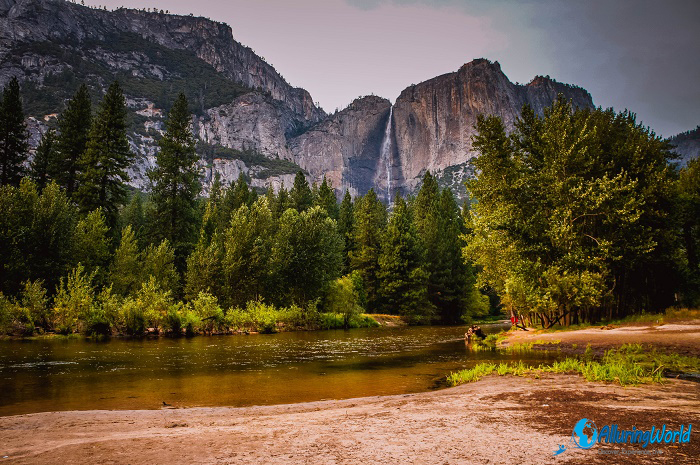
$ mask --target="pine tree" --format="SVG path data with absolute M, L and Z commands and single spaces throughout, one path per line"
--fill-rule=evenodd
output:
M 45 133 L 43 134 L 33 159 L 30 165 L 30 176 L 41 190 L 55 177 L 56 157 L 55 133 L 51 128 Z
M 349 192 L 347 190 L 339 208 L 338 223 L 338 231 L 344 241 L 344 251 L 343 255 L 344 269 L 344 274 L 350 273 L 350 260 L 351 254 L 354 249 L 355 222 L 353 202 Z
M 72 196 L 77 189 L 77 184 L 81 159 L 87 148 L 87 143 L 92 121 L 91 101 L 88 87 L 83 83 L 71 100 L 69 100 L 66 108 L 58 119 L 58 136 L 56 145 L 60 156 L 59 166 L 56 172 L 56 181 L 65 188 L 68 195 Z
M 101 207 L 111 228 L 116 224 L 118 207 L 124 204 L 126 193 L 125 183 L 129 180 L 126 170 L 133 158 L 126 135 L 126 109 L 124 96 L 117 81 L 109 87 L 91 127 L 86 150 L 80 161 L 80 185 L 76 193 L 82 212 L 88 212 Z
M 130 226 L 140 247 L 145 247 L 146 221 L 141 191 L 136 191 L 132 196 L 130 201 L 125 208 L 121 209 L 120 222 L 120 226 L 122 229 L 128 226 Z
M 433 316 L 435 308 L 428 299 L 427 286 L 428 275 L 422 268 L 422 253 L 419 246 L 419 241 L 413 220 L 404 200 L 397 194 L 394 203 L 394 209 L 382 239 L 382 248 L 379 260 L 380 301 L 383 312 L 391 314 L 399 314 L 406 317 L 413 323 L 429 324 Z
M 160 150 L 156 159 L 156 166 L 147 173 L 150 181 L 154 211 L 152 222 L 157 240 L 167 239 L 175 249 L 176 262 L 179 270 L 184 270 L 186 257 L 194 245 L 198 228 L 197 197 L 201 190 L 200 174 L 197 164 L 198 158 L 195 152 L 195 143 L 191 127 L 191 116 L 188 111 L 188 103 L 184 94 L 179 94 L 168 116 L 166 132 L 159 142 Z
M 321 207 L 331 219 L 338 220 L 339 213 L 339 209 L 336 197 L 331 184 L 327 180 L 325 175 L 321 184 L 318 189 L 318 193 L 315 200 L 315 204 Z
M 313 195 L 308 183 L 302 171 L 298 171 L 295 177 L 293 188 L 290 192 L 292 207 L 296 209 L 298 212 L 302 212 L 310 208 L 313 203 Z
M 23 165 L 28 155 L 28 138 L 22 105 L 19 82 L 14 77 L 4 89 L 0 106 L 0 186 L 9 184 L 18 186 L 25 170 Z
M 379 200 L 374 190 L 370 189 L 368 193 L 355 203 L 355 231 L 354 238 L 355 248 L 351 253 L 351 261 L 352 269 L 359 272 L 363 280 L 364 288 L 367 294 L 367 312 L 376 311 L 379 305 L 379 290 L 380 284 L 378 275 L 379 269 L 379 258 L 381 250 L 381 243 L 382 231 L 386 222 L 386 211 L 383 205 Z
M 240 173 L 232 193 L 233 197 L 231 207 L 233 212 L 244 205 L 248 206 L 252 205 L 252 196 L 246 179 L 243 173 Z

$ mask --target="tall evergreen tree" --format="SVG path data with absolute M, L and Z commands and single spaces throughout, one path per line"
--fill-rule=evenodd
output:
M 379 257 L 379 268 L 378 276 L 380 284 L 380 297 L 381 307 L 385 313 L 398 314 L 406 317 L 414 323 L 428 324 L 432 320 L 435 308 L 428 299 L 427 287 L 428 275 L 422 267 L 422 254 L 414 222 L 404 200 L 397 194 L 394 204 L 394 208 L 383 237 L 381 253 Z
M 41 191 L 55 176 L 56 158 L 55 133 L 51 128 L 43 134 L 30 165 L 30 176 Z
M 166 132 L 159 142 L 160 150 L 156 159 L 156 165 L 148 174 L 152 189 L 152 198 L 154 206 L 153 224 L 155 228 L 156 236 L 159 240 L 167 239 L 174 248 L 177 266 L 180 271 L 184 271 L 186 257 L 193 247 L 197 235 L 198 225 L 197 197 L 201 190 L 200 174 L 197 164 L 198 157 L 195 152 L 195 143 L 191 127 L 191 117 L 189 113 L 187 100 L 184 94 L 179 94 L 168 116 Z
M 351 254 L 354 249 L 355 222 L 353 202 L 349 192 L 347 190 L 344 195 L 343 199 L 339 208 L 338 223 L 338 231 L 344 241 L 344 251 L 343 255 L 344 269 L 344 275 L 350 272 L 351 263 L 350 260 Z
M 290 192 L 291 202 L 294 208 L 299 212 L 307 210 L 313 203 L 313 195 L 305 176 L 302 171 L 298 171 L 295 177 L 293 188 Z
M 321 207 L 331 219 L 338 220 L 339 212 L 338 204 L 331 183 L 327 181 L 326 177 L 324 176 L 315 199 L 315 204 Z
M 9 184 L 18 186 L 25 170 L 23 165 L 28 155 L 28 138 L 21 99 L 19 81 L 14 77 L 4 89 L 0 106 L 0 186 Z
M 66 108 L 61 114 L 58 120 L 58 128 L 57 149 L 60 155 L 60 163 L 56 173 L 56 181 L 65 188 L 68 195 L 72 196 L 77 189 L 81 158 L 85 152 L 92 123 L 92 105 L 88 88 L 85 84 L 82 84 L 72 99 L 68 101 Z
M 115 81 L 108 89 L 92 124 L 86 150 L 81 159 L 80 185 L 76 194 L 82 212 L 88 212 L 101 207 L 111 228 L 116 224 L 118 207 L 124 204 L 126 193 L 125 183 L 129 180 L 126 170 L 133 160 L 126 134 L 126 109 L 124 96 L 119 83 Z
M 377 311 L 379 304 L 379 291 L 380 283 L 378 275 L 379 271 L 379 258 L 381 250 L 381 243 L 382 231 L 386 222 L 386 211 L 383 205 L 379 200 L 374 190 L 370 189 L 368 193 L 355 203 L 355 231 L 354 238 L 355 248 L 351 253 L 351 263 L 353 270 L 357 270 L 362 278 L 367 297 L 367 312 Z
M 146 221 L 142 194 L 137 190 L 132 196 L 128 204 L 121 210 L 120 221 L 120 226 L 122 229 L 130 226 L 139 244 L 142 248 L 146 245 L 145 240 L 146 230 Z

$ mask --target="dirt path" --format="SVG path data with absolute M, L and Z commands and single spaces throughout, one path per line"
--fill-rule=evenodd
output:
M 553 453 L 561 443 L 569 446 L 573 425 L 582 417 L 594 420 L 599 427 L 616 422 L 622 426 L 644 428 L 665 423 L 669 426 L 691 423 L 695 426 L 690 443 L 677 446 L 649 446 L 655 455 L 641 457 L 617 456 L 612 463 L 696 463 L 700 455 L 700 410 L 700 384 L 676 380 L 660 385 L 631 388 L 584 382 L 580 377 L 569 375 L 552 375 L 539 379 L 492 376 L 476 383 L 428 393 L 265 407 L 169 409 L 150 411 L 82 411 L 43 413 L 0 418 L 0 457 L 8 455 L 7 463 L 121 463 L 140 464 L 163 463 L 264 463 L 383 464 L 416 463 L 422 464 L 611 463 L 610 457 L 598 452 L 606 447 L 599 445 L 587 451 L 572 448 L 555 458 Z M 623 450 L 642 450 L 639 446 L 624 445 Z

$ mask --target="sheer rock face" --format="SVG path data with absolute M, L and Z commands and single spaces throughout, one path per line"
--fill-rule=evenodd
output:
M 580 107 L 593 107 L 591 95 L 583 89 L 562 84 L 543 77 L 537 77 L 528 85 L 512 84 L 501 70 L 498 62 L 493 63 L 480 58 L 464 65 L 457 72 L 446 74 L 407 88 L 398 97 L 393 111 L 395 147 L 395 165 L 393 172 L 397 175 L 394 183 L 411 192 L 416 188 L 426 169 L 444 178 L 444 183 L 456 187 L 470 171 L 454 168 L 461 167 L 476 155 L 472 147 L 472 137 L 476 132 L 475 127 L 478 114 L 488 114 L 500 116 L 507 128 L 512 129 L 523 105 L 527 103 L 539 114 L 554 101 L 559 93 L 572 100 L 574 105 Z M 442 176 L 446 170 L 453 172 L 448 175 Z
M 287 145 L 286 134 L 294 133 L 295 127 L 295 119 L 291 110 L 277 101 L 255 92 L 251 92 L 235 99 L 232 103 L 207 110 L 206 116 L 194 119 L 195 132 L 199 140 L 209 144 L 222 146 L 238 150 L 254 150 L 271 158 L 293 159 Z
M 363 194 L 373 187 L 378 187 L 375 182 L 376 173 L 381 170 L 379 163 L 381 146 L 391 106 L 388 100 L 373 95 L 357 99 L 345 109 L 330 116 L 307 132 L 291 140 L 289 145 L 293 156 L 293 161 L 309 173 L 314 182 L 320 182 L 324 176 L 329 180 L 340 195 L 348 189 L 352 195 Z
M 292 87 L 279 75 L 275 69 L 247 47 L 234 40 L 230 26 L 199 17 L 164 14 L 127 9 L 120 9 L 113 12 L 89 8 L 61 0 L 0 0 L 0 61 L 11 45 L 18 42 L 60 41 L 69 39 L 81 41 L 88 39 L 107 40 L 111 35 L 126 32 L 130 32 L 171 49 L 187 49 L 235 82 L 268 92 L 273 99 L 283 102 L 301 120 L 313 124 L 321 120 L 326 114 L 315 106 L 309 93 L 303 89 Z
M 583 89 L 559 83 L 544 77 L 537 77 L 527 85 L 512 84 L 501 70 L 499 64 L 480 59 L 466 64 L 456 72 L 440 76 L 407 88 L 400 94 L 393 108 L 390 136 L 391 142 L 388 168 L 380 161 L 382 144 L 391 107 L 390 102 L 378 97 L 365 97 L 357 100 L 344 110 L 328 118 L 304 134 L 293 139 L 290 143 L 294 161 L 307 170 L 317 183 L 325 175 L 341 193 L 349 189 L 352 195 L 363 194 L 372 187 L 385 202 L 398 190 L 403 193 L 415 192 L 426 169 L 435 173 L 442 185 L 453 187 L 458 195 L 463 194 L 462 182 L 473 173 L 468 161 L 476 155 L 472 147 L 472 136 L 476 133 L 475 126 L 478 114 L 490 114 L 500 116 L 508 129 L 512 129 L 523 105 L 527 103 L 540 115 L 561 93 L 578 107 L 593 107 L 591 96 Z
M 186 50 L 192 61 L 209 63 L 224 79 L 247 86 L 253 91 L 209 104 L 220 106 L 200 109 L 193 126 L 198 141 L 239 150 L 252 150 L 266 158 L 290 160 L 307 172 L 310 181 L 320 182 L 325 175 L 339 193 L 363 194 L 373 187 L 386 202 L 395 192 L 414 193 L 426 169 L 433 172 L 442 186 L 452 187 L 459 197 L 465 193 L 461 182 L 474 173 L 469 160 L 476 155 L 471 142 L 478 114 L 498 114 L 510 130 L 526 102 L 540 114 L 561 93 L 579 107 L 594 106 L 587 91 L 539 76 L 525 86 L 511 83 L 497 64 L 481 58 L 466 64 L 458 70 L 406 88 L 392 106 L 389 100 L 373 96 L 359 98 L 343 110 L 329 116 L 315 106 L 307 90 L 292 87 L 263 59 L 233 39 L 230 26 L 203 18 L 124 9 L 111 12 L 89 8 L 62 0 L 0 0 L 0 88 L 16 76 L 23 83 L 31 82 L 39 96 L 46 79 L 74 66 L 109 70 L 97 82 L 106 87 L 112 72 L 126 72 L 135 78 L 167 83 L 178 76 L 178 68 L 169 62 L 150 60 L 142 39 L 167 49 Z M 134 187 L 147 188 L 146 170 L 155 163 L 158 136 L 163 133 L 164 111 L 154 107 L 155 96 L 143 91 L 148 95 L 126 95 L 129 110 L 139 115 L 129 136 L 137 160 L 129 171 Z M 249 166 L 241 159 L 222 158 L 206 159 L 203 155 L 204 193 L 216 171 L 225 183 L 245 174 L 257 187 L 291 185 L 293 178 L 292 170 L 271 173 L 260 166 Z M 40 134 L 62 108 L 60 102 L 44 106 L 51 114 L 32 114 L 36 124 L 30 124 L 34 146 Z M 111 48 L 105 45 L 121 34 L 140 37 L 138 46 Z M 389 149 L 382 156 L 382 143 L 390 127 Z M 46 42 L 52 42 L 53 54 L 41 51 Z M 33 43 L 41 44 L 18 51 L 17 45 Z M 69 56 L 79 52 L 77 60 Z

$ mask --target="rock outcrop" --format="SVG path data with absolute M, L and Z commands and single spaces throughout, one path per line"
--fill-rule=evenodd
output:
M 527 85 L 512 84 L 501 70 L 500 65 L 484 59 L 478 59 L 464 65 L 456 72 L 440 76 L 407 88 L 398 97 L 391 111 L 390 101 L 377 97 L 367 97 L 357 100 L 344 110 L 329 117 L 304 134 L 293 139 L 290 143 L 294 161 L 304 168 L 317 183 L 325 175 L 342 192 L 349 189 L 353 195 L 365 193 L 372 186 L 387 203 L 397 190 L 404 193 L 414 192 L 427 169 L 436 174 L 441 184 L 454 188 L 457 195 L 463 194 L 462 181 L 474 173 L 468 161 L 476 155 L 471 145 L 478 114 L 499 115 L 510 130 L 526 102 L 539 114 L 561 93 L 578 107 L 593 107 L 591 96 L 584 89 L 560 83 L 545 77 L 537 77 Z M 381 160 L 384 135 L 389 135 L 388 160 Z M 391 112 L 393 121 L 387 120 Z M 387 132 L 387 123 L 392 125 Z
M 80 42 L 88 40 L 105 41 L 116 35 L 128 32 L 136 34 L 142 38 L 171 49 L 183 49 L 194 52 L 196 56 L 232 80 L 248 87 L 269 92 L 273 99 L 282 101 L 301 119 L 312 124 L 322 119 L 326 114 L 315 106 L 309 93 L 303 89 L 292 87 L 279 75 L 275 69 L 247 47 L 234 40 L 230 26 L 201 17 L 184 16 L 122 8 L 113 12 L 85 7 L 63 0 L 0 0 L 0 63 L 15 43 L 49 41 L 58 43 L 73 40 Z M 4 85 L 7 76 L 1 76 L 0 85 Z
M 583 89 L 559 83 L 544 77 L 537 77 L 527 85 L 512 84 L 502 71 L 498 62 L 493 63 L 484 59 L 478 59 L 464 65 L 456 72 L 443 75 L 405 89 L 396 100 L 393 115 L 395 150 L 393 170 L 395 179 L 393 184 L 402 186 L 407 192 L 415 189 L 426 170 L 436 173 L 445 185 L 457 187 L 470 170 L 462 169 L 476 154 L 471 146 L 478 114 L 498 115 L 508 129 L 512 129 L 523 105 L 527 103 L 539 114 L 556 99 L 560 92 L 578 107 L 593 107 L 592 97 Z
M 380 171 L 379 162 L 379 152 L 390 111 L 391 103 L 386 99 L 374 96 L 367 96 L 356 100 L 343 110 L 330 116 L 307 132 L 291 140 L 289 145 L 295 162 L 311 175 L 314 182 L 320 182 L 324 176 L 330 181 L 339 194 L 350 191 L 351 195 L 363 194 L 373 187 L 377 187 L 376 174 Z
M 129 140 L 138 160 L 129 170 L 132 186 L 147 189 L 146 170 L 154 165 L 158 139 L 162 133 L 164 110 L 182 89 L 196 108 L 194 130 L 200 145 L 205 194 L 216 171 L 226 183 L 244 173 L 255 187 L 290 185 L 295 171 L 303 168 L 311 181 L 320 182 L 324 176 L 333 184 L 339 196 L 348 190 L 352 195 L 364 194 L 372 187 L 387 203 L 395 192 L 414 193 L 426 169 L 432 171 L 443 186 L 452 187 L 459 196 L 465 193 L 461 182 L 474 173 L 469 160 L 476 155 L 471 144 L 479 114 L 499 115 L 510 130 L 526 102 L 540 114 L 561 93 L 579 107 L 593 107 L 591 96 L 584 89 L 559 83 L 547 77 L 537 77 L 526 85 L 512 84 L 497 64 L 481 58 L 466 64 L 458 70 L 406 88 L 392 106 L 389 100 L 374 96 L 359 98 L 343 110 L 329 116 L 316 106 L 307 91 L 290 86 L 276 70 L 250 49 L 234 40 L 230 26 L 203 18 L 121 8 L 112 12 L 82 6 L 63 0 L 0 0 L 0 88 L 13 77 L 20 79 L 27 105 L 33 145 L 37 144 L 41 131 L 51 124 L 79 82 L 87 82 L 97 96 L 117 75 L 123 84 L 129 108 L 134 115 Z

